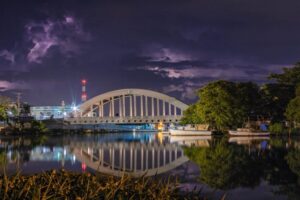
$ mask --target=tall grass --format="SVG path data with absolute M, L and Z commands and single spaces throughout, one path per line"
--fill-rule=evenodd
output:
M 76 200 L 97 199 L 161 199 L 165 200 L 170 199 L 200 199 L 199 194 L 195 193 L 187 195 L 180 192 L 178 188 L 178 182 L 173 178 L 163 179 L 159 180 L 151 177 L 143 177 L 136 179 L 126 176 L 119 178 L 103 175 L 93 175 L 89 173 L 82 173 L 68 172 L 64 170 L 57 171 L 53 170 L 51 171 L 29 176 L 22 175 L 18 173 L 12 176 L 1 175 L 0 180 L 0 199 L 6 200 L 17 199 L 68 199 Z

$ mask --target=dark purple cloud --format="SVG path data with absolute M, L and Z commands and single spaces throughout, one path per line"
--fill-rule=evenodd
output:
M 26 83 L 17 81 L 15 82 L 4 81 L 0 80 L 0 92 L 2 92 L 10 90 L 19 90 L 28 89 L 28 85 Z
M 12 64 L 16 63 L 15 62 L 15 57 L 14 53 L 11 52 L 7 50 L 3 50 L 1 51 L 0 52 L 0 57 L 1 57 L 6 60 L 10 62 Z
M 19 89 L 24 92 L 23 98 L 33 104 L 58 104 L 63 98 L 67 103 L 80 98 L 80 79 L 84 77 L 88 80 L 87 90 L 90 97 L 109 90 L 127 87 L 139 87 L 164 92 L 188 102 L 194 97 L 194 90 L 210 81 L 221 79 L 237 81 L 247 81 L 252 80 L 259 83 L 266 82 L 266 76 L 272 72 L 279 72 L 282 67 L 291 66 L 299 60 L 300 44 L 300 20 L 299 16 L 300 2 L 296 0 L 283 1 L 279 0 L 254 1 L 243 1 L 229 0 L 216 2 L 207 0 L 201 1 L 129 1 L 95 1 L 63 0 L 58 2 L 29 0 L 25 1 L 12 0 L 4 2 L 0 9 L 0 81 L 6 81 L 3 87 L 6 95 L 20 87 L 6 86 L 12 84 L 23 83 L 27 85 L 26 89 Z
M 36 63 L 41 63 L 43 58 L 48 55 L 50 47 L 57 47 L 61 53 L 67 56 L 71 56 L 73 54 L 78 54 L 80 51 L 80 47 L 78 41 L 86 41 L 90 40 L 90 35 L 82 29 L 81 24 L 74 17 L 70 16 L 65 16 L 64 18 L 56 21 L 49 19 L 43 22 L 32 22 L 26 25 L 27 38 L 33 45 L 28 52 L 27 57 L 29 63 L 35 62 Z

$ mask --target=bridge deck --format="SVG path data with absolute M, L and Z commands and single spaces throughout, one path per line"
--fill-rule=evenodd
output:
M 71 124 L 97 124 L 106 123 L 125 124 L 133 124 L 156 123 L 161 123 L 159 122 L 166 123 L 178 123 L 182 116 L 157 116 L 151 117 L 153 116 L 143 117 L 139 116 L 133 117 L 125 116 L 127 117 L 79 117 L 69 118 L 65 118 L 65 121 L 69 122 Z

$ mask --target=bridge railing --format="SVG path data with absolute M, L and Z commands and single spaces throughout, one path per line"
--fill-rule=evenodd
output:
M 106 123 L 125 124 L 129 124 L 148 123 L 178 123 L 180 120 L 182 116 L 140 116 L 132 117 L 128 116 L 124 117 L 120 117 L 116 116 L 117 117 L 81 117 L 65 118 L 65 121 L 69 122 L 71 124 L 93 124 Z

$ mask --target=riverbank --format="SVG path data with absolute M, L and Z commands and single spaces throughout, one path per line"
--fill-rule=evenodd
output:
M 46 172 L 28 176 L 17 174 L 9 177 L 4 175 L 0 177 L 0 198 L 3 199 L 82 199 L 156 199 L 181 199 L 186 198 L 201 199 L 196 193 L 187 195 L 179 192 L 178 184 L 175 178 L 162 179 L 158 180 L 154 178 L 143 177 L 135 179 L 125 176 L 118 178 L 112 176 L 108 176 L 100 174 L 80 173 L 71 172 L 63 170 L 57 171 L 54 170 Z

